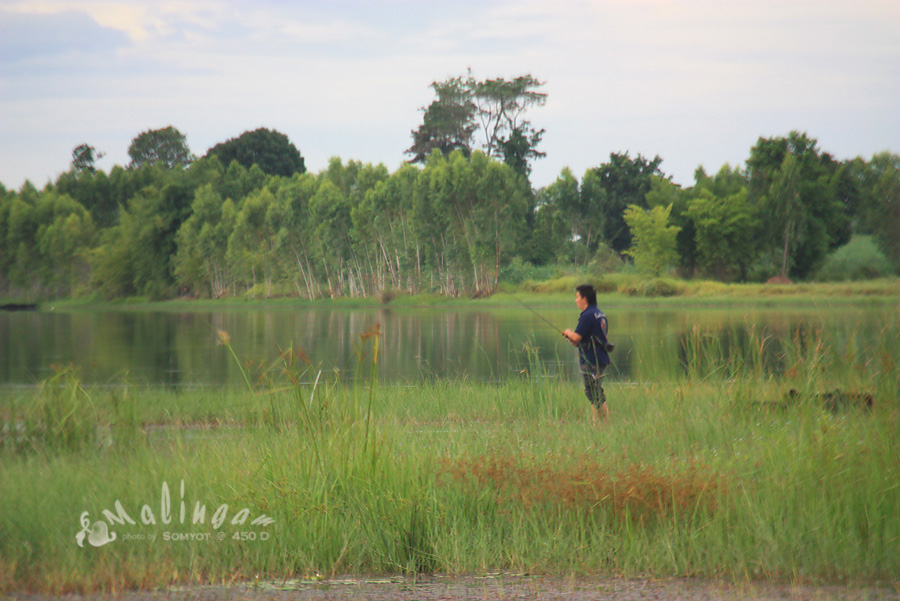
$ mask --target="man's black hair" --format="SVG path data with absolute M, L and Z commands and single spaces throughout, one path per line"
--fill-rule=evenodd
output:
M 576 291 L 584 298 L 587 300 L 589 306 L 597 304 L 596 297 L 596 292 L 593 286 L 589 284 L 583 284 L 576 287 Z

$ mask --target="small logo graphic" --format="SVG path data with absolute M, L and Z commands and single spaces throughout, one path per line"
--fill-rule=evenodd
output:
M 85 536 L 92 546 L 96 547 L 100 547 L 115 540 L 117 536 L 115 532 L 110 533 L 107 524 L 101 521 L 96 521 L 92 526 L 88 517 L 88 512 L 83 512 L 80 519 L 82 527 L 82 530 L 76 534 L 76 540 L 79 547 L 83 547 Z
M 270 539 L 270 533 L 261 529 L 271 525 L 276 520 L 263 514 L 253 517 L 250 508 L 244 507 L 235 513 L 225 502 L 217 507 L 207 522 L 207 505 L 199 501 L 194 504 L 193 512 L 189 512 L 185 497 L 185 483 L 183 479 L 180 483 L 180 503 L 174 508 L 168 483 L 162 482 L 158 512 L 148 503 L 141 506 L 139 512 L 130 514 L 118 499 L 114 504 L 114 511 L 103 509 L 102 514 L 106 521 L 91 521 L 88 510 L 81 513 L 80 519 L 81 529 L 75 536 L 78 546 L 83 548 L 85 540 L 93 547 L 100 547 L 117 540 L 128 541 L 156 541 L 159 533 L 155 531 L 159 524 L 163 530 L 161 540 L 169 542 L 193 543 L 211 541 L 223 542 L 227 539 L 241 542 L 254 541 L 266 541 Z M 127 530 L 121 537 L 109 528 L 117 525 Z M 219 529 L 227 525 L 237 528 L 230 536 Z M 151 527 L 151 531 L 135 532 L 133 527 Z

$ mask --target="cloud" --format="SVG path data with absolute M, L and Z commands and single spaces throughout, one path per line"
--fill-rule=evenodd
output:
M 701 163 L 713 172 L 724 162 L 741 163 L 759 135 L 783 135 L 792 129 L 806 129 L 824 149 L 843 157 L 900 146 L 900 4 L 890 0 L 791 0 L 720 1 L 716 0 L 464 0 L 436 3 L 407 0 L 255 1 L 203 0 L 0 0 L 0 139 L 17 141 L 0 149 L 0 182 L 49 177 L 66 167 L 72 147 L 86 141 L 109 153 L 106 162 L 122 162 L 129 140 L 140 131 L 172 124 L 185 133 L 198 155 L 212 145 L 261 126 L 277 129 L 293 139 L 314 171 L 334 155 L 397 166 L 433 93 L 428 84 L 471 71 L 477 79 L 530 74 L 547 83 L 548 103 L 527 115 L 536 127 L 547 129 L 542 149 L 549 155 L 535 164 L 533 182 L 546 185 L 568 164 L 577 174 L 606 160 L 611 151 L 664 157 L 663 168 L 688 185 L 694 168 Z
M 48 63 L 58 59 L 110 53 L 130 45 L 130 40 L 123 32 L 101 26 L 84 12 L 71 11 L 49 14 L 34 14 L 0 11 L 0 62 L 5 73 L 21 68 Z

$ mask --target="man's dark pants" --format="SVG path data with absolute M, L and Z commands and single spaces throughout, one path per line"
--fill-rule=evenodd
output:
M 597 365 L 589 363 L 585 363 L 581 365 L 583 377 L 585 394 L 592 405 L 598 408 L 606 401 L 602 383 L 603 374 L 606 367 L 605 365 Z

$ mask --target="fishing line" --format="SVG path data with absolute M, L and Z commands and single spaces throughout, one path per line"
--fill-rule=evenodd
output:
M 507 292 L 501 292 L 501 293 L 511 297 L 528 310 L 559 333 L 563 335 L 563 331 L 558 327 L 525 303 L 520 299 L 512 294 Z

